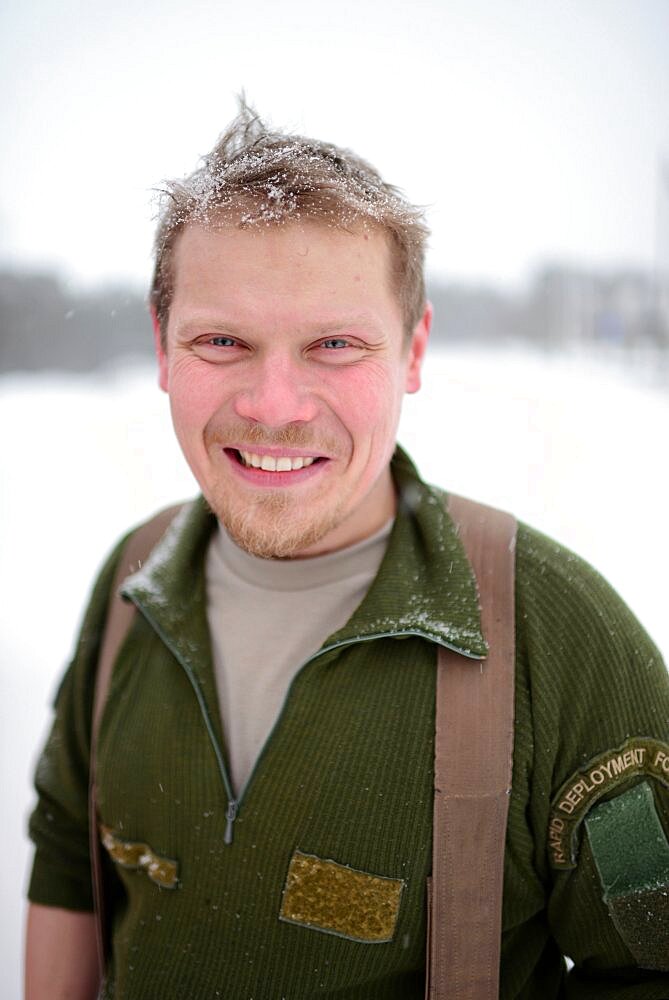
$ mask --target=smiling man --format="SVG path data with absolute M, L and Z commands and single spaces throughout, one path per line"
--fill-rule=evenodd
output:
M 38 803 L 30 821 L 36 852 L 29 892 L 26 993 L 29 1000 L 105 997 L 146 1000 L 222 997 L 233 1000 L 419 998 L 425 994 L 428 880 L 432 872 L 435 669 L 440 648 L 482 675 L 488 651 L 471 568 L 442 492 L 425 484 L 395 441 L 403 395 L 418 390 L 431 319 L 422 278 L 427 231 L 421 213 L 355 154 L 324 143 L 271 131 L 245 106 L 197 172 L 167 187 L 159 223 L 151 299 L 160 385 L 169 396 L 175 432 L 203 495 L 118 544 L 97 581 L 75 655 L 58 693 L 54 726 L 37 768 Z M 513 780 L 506 827 L 470 832 L 473 843 L 489 832 L 504 860 L 503 898 L 461 915 L 467 926 L 485 923 L 487 909 L 501 911 L 501 956 L 491 985 L 460 994 L 469 1000 L 658 999 L 669 997 L 669 689 L 661 657 L 628 610 L 592 568 L 525 525 L 518 525 L 516 544 Z M 456 718 L 459 766 L 470 754 L 472 718 Z M 96 958 L 96 927 L 101 928 L 106 957 L 101 971 Z M 461 972 L 477 980 L 477 953 Z M 483 853 L 475 865 L 485 871 L 494 860 Z M 101 921 L 93 916 L 95 881 Z
M 315 555 L 358 542 L 382 527 L 393 515 L 396 500 L 390 470 L 403 393 L 417 390 L 430 322 L 428 306 L 408 333 L 397 296 L 391 286 L 391 247 L 381 227 L 359 223 L 349 230 L 326 228 L 316 220 L 269 226 L 264 222 L 241 229 L 230 220 L 212 228 L 194 224 L 181 235 L 174 253 L 174 290 L 164 335 L 159 326 L 156 338 L 162 388 L 169 394 L 175 429 L 182 448 L 208 502 L 233 540 L 245 550 L 268 558 Z

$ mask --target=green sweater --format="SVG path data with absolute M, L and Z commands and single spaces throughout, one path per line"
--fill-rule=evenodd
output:
M 116 665 L 101 726 L 98 753 L 99 810 L 109 856 L 109 896 L 112 906 L 112 957 L 105 996 L 141 1000 L 224 998 L 236 1000 L 294 1000 L 322 996 L 359 1000 L 423 997 L 427 882 L 431 867 L 435 643 L 445 644 L 475 661 L 485 653 L 472 574 L 439 493 L 423 483 L 400 451 L 392 464 L 401 500 L 386 556 L 367 596 L 351 618 L 299 671 L 250 780 L 235 804 L 230 789 L 207 629 L 204 555 L 215 521 L 201 500 L 187 506 L 139 573 L 128 579 L 123 590 L 139 609 Z M 660 656 L 627 608 L 590 566 L 522 524 L 517 543 L 517 632 L 516 711 L 513 783 L 506 841 L 500 998 L 515 998 L 669 998 L 669 865 L 663 868 L 669 821 L 669 685 Z M 92 689 L 101 632 L 119 545 L 98 579 L 72 663 L 58 694 L 54 727 L 37 768 L 38 803 L 29 824 L 37 851 L 29 893 L 33 902 L 81 910 L 91 909 L 87 807 Z M 635 845 L 654 834 L 639 863 Z M 564 954 L 576 964 L 567 975 Z

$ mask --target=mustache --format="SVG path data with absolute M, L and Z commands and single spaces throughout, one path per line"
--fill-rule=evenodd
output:
M 332 456 L 338 455 L 341 450 L 341 444 L 336 438 L 321 434 L 299 423 L 287 424 L 279 428 L 271 428 L 258 423 L 251 424 L 241 421 L 227 423 L 223 425 L 207 425 L 204 434 L 205 446 L 216 445 L 220 447 L 230 447 L 232 443 L 242 443 L 246 445 L 262 445 L 280 447 L 302 448 Z

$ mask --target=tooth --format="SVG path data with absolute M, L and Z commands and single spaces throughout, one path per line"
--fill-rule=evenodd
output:
M 260 466 L 262 470 L 267 471 L 276 471 L 276 460 L 271 456 L 267 455 L 263 455 L 262 457 Z
M 261 468 L 261 461 L 260 457 L 256 454 L 250 454 L 250 464 L 255 468 Z
M 251 458 L 250 453 L 246 452 L 241 452 L 244 464 L 248 466 L 251 464 Z
M 303 466 L 304 460 L 300 457 L 292 459 L 292 470 L 300 470 Z
M 291 471 L 292 465 L 291 459 L 287 457 L 282 457 L 276 460 L 276 472 L 282 472 Z
M 314 460 L 314 459 L 310 457 L 306 457 L 303 459 L 303 463 L 304 467 L 306 467 L 312 464 Z

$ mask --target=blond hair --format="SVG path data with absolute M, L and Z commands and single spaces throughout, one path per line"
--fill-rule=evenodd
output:
M 407 335 L 421 318 L 425 306 L 424 261 L 428 231 L 422 210 L 406 201 L 397 188 L 383 181 L 376 169 L 351 151 L 321 141 L 269 129 L 242 96 L 238 114 L 196 171 L 183 179 L 166 182 L 160 193 L 158 223 L 154 247 L 155 264 L 150 295 L 164 341 L 174 285 L 172 258 L 177 237 L 189 224 L 210 225 L 233 224 L 243 228 L 253 225 L 272 226 L 307 220 L 342 229 L 354 229 L 360 225 L 378 227 L 387 234 L 391 251 L 393 285 L 400 304 Z

